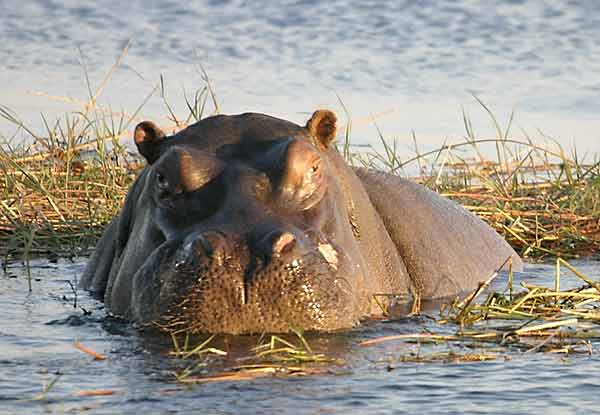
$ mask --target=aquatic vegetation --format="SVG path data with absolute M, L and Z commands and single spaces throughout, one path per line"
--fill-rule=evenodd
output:
M 598 327 L 600 302 L 600 283 L 585 275 L 563 259 L 557 258 L 553 287 L 546 287 L 528 282 L 521 282 L 522 291 L 516 291 L 513 286 L 512 273 L 508 272 L 506 288 L 501 291 L 489 291 L 488 286 L 501 274 L 495 273 L 477 288 L 462 299 L 457 298 L 443 305 L 437 322 L 440 332 L 405 333 L 361 341 L 360 345 L 365 347 L 392 341 L 406 341 L 421 344 L 446 344 L 453 343 L 480 349 L 479 354 L 471 351 L 465 354 L 458 353 L 451 348 L 429 353 L 410 352 L 397 358 L 397 362 L 481 361 L 506 356 L 508 351 L 515 350 L 526 353 L 539 352 L 566 354 L 592 354 L 592 342 L 600 339 Z M 568 289 L 561 289 L 562 266 L 570 271 L 570 275 L 582 281 L 583 285 Z M 454 333 L 444 330 L 445 326 L 455 327 Z M 479 297 L 485 293 L 485 300 L 478 301 Z
M 372 167 L 411 177 L 432 189 L 456 201 L 479 216 L 505 237 L 522 256 L 531 258 L 588 256 L 600 253 L 600 161 L 596 154 L 592 160 L 582 160 L 575 147 L 568 153 L 557 141 L 546 136 L 546 143 L 536 143 L 528 136 L 524 139 L 512 139 L 510 133 L 514 114 L 511 114 L 507 127 L 502 129 L 490 109 L 476 97 L 475 98 L 489 115 L 497 133 L 497 137 L 478 137 L 467 115 L 463 113 L 465 132 L 464 140 L 453 143 L 445 143 L 439 148 L 425 152 L 420 152 L 417 138 L 413 134 L 414 156 L 402 159 L 398 153 L 398 139 L 388 140 L 379 131 L 380 149 L 370 146 L 353 153 L 351 144 L 345 143 L 345 154 L 356 165 Z
M 313 351 L 302 332 L 295 330 L 294 334 L 299 344 L 294 344 L 294 340 L 285 335 L 261 335 L 256 346 L 249 348 L 248 354 L 235 359 L 236 364 L 227 366 L 226 370 L 216 374 L 207 370 L 210 360 L 209 356 L 225 357 L 229 354 L 223 350 L 210 346 L 216 336 L 212 335 L 195 346 L 190 345 L 192 337 L 188 331 L 178 332 L 170 332 L 173 343 L 173 350 L 169 354 L 178 360 L 191 362 L 182 371 L 172 373 L 179 383 L 188 384 L 249 380 L 267 376 L 301 376 L 331 373 L 331 364 L 342 365 L 342 361 Z M 185 341 L 181 345 L 178 338 L 181 334 Z
M 466 135 L 463 142 L 443 144 L 439 149 L 421 153 L 414 135 L 415 156 L 403 159 L 399 154 L 398 139 L 386 139 L 380 134 L 380 146 L 356 147 L 351 144 L 349 122 L 340 149 L 352 164 L 376 168 L 411 177 L 438 192 L 457 201 L 489 223 L 525 257 L 542 258 L 549 256 L 574 257 L 596 254 L 600 247 L 600 160 L 587 161 L 580 158 L 574 149 L 570 155 L 556 142 L 551 146 L 534 143 L 531 139 L 519 140 L 510 138 L 510 124 L 502 131 L 490 110 L 481 103 L 490 114 L 499 136 L 492 138 L 478 138 L 468 118 L 464 115 Z M 79 111 L 52 122 L 45 121 L 46 131 L 37 134 L 8 108 L 0 105 L 0 117 L 14 125 L 17 132 L 10 138 L 0 135 L 0 252 L 4 259 L 27 259 L 33 256 L 70 256 L 83 254 L 96 243 L 103 229 L 118 211 L 129 187 L 143 163 L 128 147 L 132 128 L 148 96 L 132 114 L 112 111 L 96 103 L 108 78 L 106 78 Z M 194 121 L 218 111 L 214 93 L 206 75 L 206 85 L 185 101 L 189 113 L 178 118 L 162 94 L 170 123 L 164 131 L 176 131 Z M 162 80 L 153 92 L 164 89 Z

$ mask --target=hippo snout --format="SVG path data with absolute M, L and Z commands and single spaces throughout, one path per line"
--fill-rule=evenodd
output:
M 245 283 L 250 283 L 255 273 L 260 269 L 266 268 L 273 262 L 283 263 L 294 266 L 302 262 L 302 258 L 312 255 L 321 256 L 324 262 L 335 268 L 337 264 L 337 252 L 330 244 L 322 242 L 325 237 L 318 237 L 316 232 L 304 233 L 280 227 L 269 227 L 259 226 L 244 236 L 227 234 L 226 232 L 213 230 L 191 233 L 183 242 L 179 253 L 174 262 L 174 271 L 182 271 L 206 268 L 230 267 L 235 264 L 240 268 L 244 268 Z
M 188 235 L 181 243 L 171 262 L 171 270 L 161 283 L 164 298 L 161 302 L 175 304 L 163 316 L 176 316 L 176 320 L 169 322 L 178 325 L 183 324 L 193 331 L 259 332 L 264 331 L 285 331 L 292 327 L 305 327 L 315 329 L 352 325 L 358 316 L 350 285 L 338 272 L 338 249 L 317 232 L 301 232 L 297 230 L 278 226 L 258 226 L 243 235 L 218 230 L 196 231 Z M 172 297 L 177 292 L 176 298 L 167 301 L 166 296 Z

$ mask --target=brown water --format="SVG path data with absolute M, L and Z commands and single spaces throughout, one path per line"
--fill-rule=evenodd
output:
M 33 292 L 27 290 L 26 268 L 19 264 L 10 264 L 6 274 L 0 274 L 0 413 L 220 413 L 224 414 L 255 413 L 309 414 L 320 413 L 439 413 L 450 414 L 473 413 L 501 413 L 505 414 L 544 413 L 550 414 L 593 413 L 600 402 L 600 385 L 595 375 L 600 369 L 600 339 L 592 342 L 593 354 L 567 356 L 538 353 L 525 354 L 517 349 L 499 350 L 500 358 L 493 361 L 469 363 L 401 363 L 398 358 L 418 349 L 414 343 L 390 342 L 367 348 L 358 346 L 359 341 L 385 335 L 420 332 L 427 330 L 451 333 L 456 327 L 439 325 L 426 317 L 389 321 L 367 322 L 359 328 L 344 333 L 308 336 L 308 341 L 316 351 L 344 360 L 343 365 L 329 365 L 330 373 L 296 378 L 269 377 L 248 381 L 217 383 L 184 387 L 176 382 L 171 371 L 181 371 L 187 364 L 164 355 L 171 346 L 170 340 L 152 334 L 143 334 L 128 324 L 106 317 L 101 304 L 78 291 L 78 308 L 73 308 L 74 295 L 67 281 L 74 281 L 84 268 L 85 260 L 79 259 L 73 262 L 62 260 L 55 264 L 42 260 L 32 262 Z M 254 337 L 227 338 L 228 346 L 223 346 L 223 338 L 218 341 L 231 355 L 225 358 L 213 357 L 202 374 L 208 376 L 241 363 L 237 359 L 259 340 Z M 517 275 L 517 284 L 522 278 L 539 284 L 552 283 L 553 267 L 548 265 L 527 265 L 525 272 Z M 583 272 L 597 280 L 600 276 L 600 262 L 585 261 L 573 263 Z M 107 360 L 97 361 L 74 348 L 73 343 L 78 339 L 88 347 L 107 356 Z M 78 391 L 110 389 L 115 395 L 98 397 L 76 397 Z M 458 353 L 483 352 L 483 344 L 470 348 L 465 344 L 451 344 L 451 349 Z M 34 401 L 30 400 L 41 393 L 43 385 L 56 378 L 59 373 L 60 377 L 45 399 Z M 563 274 L 563 286 L 579 284 L 578 280 Z M 503 279 L 493 288 L 501 288 L 507 283 Z M 434 316 L 438 313 L 432 307 L 426 314 Z M 434 351 L 423 345 L 421 353 Z M 86 316 L 79 306 L 92 313 Z

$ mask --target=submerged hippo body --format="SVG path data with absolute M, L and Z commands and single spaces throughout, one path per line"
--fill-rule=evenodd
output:
M 131 187 L 120 215 L 112 221 L 101 238 L 82 278 L 82 286 L 100 296 L 112 313 L 143 323 L 155 322 L 198 332 L 252 333 L 261 332 L 283 332 L 295 328 L 310 330 L 334 330 L 351 327 L 371 313 L 374 294 L 408 294 L 418 298 L 438 298 L 473 288 L 512 256 L 513 267 L 520 267 L 520 258 L 505 241 L 477 217 L 456 204 L 408 180 L 375 171 L 348 167 L 333 144 L 336 116 L 327 110 L 316 111 L 304 127 L 261 114 L 209 117 L 168 138 L 150 122 L 141 123 L 135 130 L 135 142 L 148 164 Z

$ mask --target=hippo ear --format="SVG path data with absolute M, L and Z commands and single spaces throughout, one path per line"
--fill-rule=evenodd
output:
M 315 111 L 312 116 L 307 122 L 306 127 L 314 138 L 316 138 L 318 145 L 324 149 L 329 147 L 330 143 L 335 139 L 336 133 L 336 125 L 337 117 L 332 111 L 321 109 Z
M 134 134 L 134 140 L 139 151 L 146 159 L 150 165 L 160 156 L 160 147 L 166 136 L 163 131 L 150 121 L 143 121 L 136 126 Z

